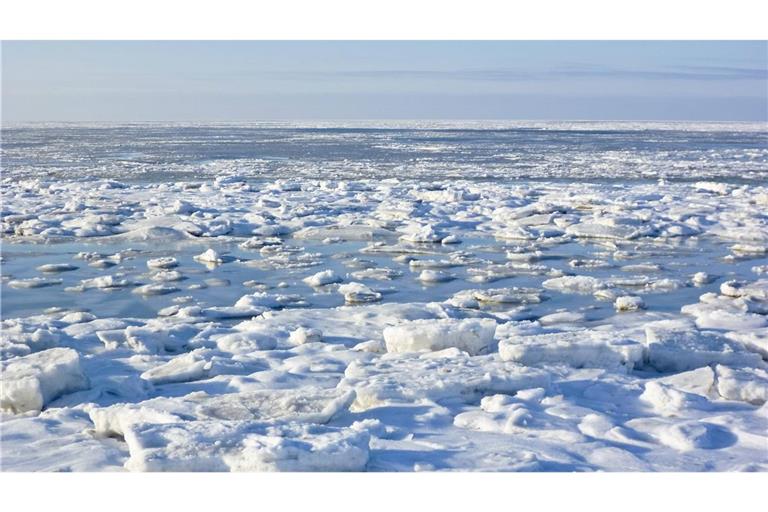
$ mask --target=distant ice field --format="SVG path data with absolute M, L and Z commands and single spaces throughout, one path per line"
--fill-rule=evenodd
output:
M 0 470 L 23 471 L 768 471 L 768 149 L 765 125 L 736 123 L 394 122 L 17 126 L 3 129 L 0 187 Z
M 30 125 L 2 129 L 2 166 L 5 176 L 69 179 L 107 178 L 156 181 L 211 177 L 234 173 L 256 179 L 302 178 L 325 179 L 397 178 L 404 179 L 547 179 L 636 180 L 664 178 L 678 180 L 714 179 L 748 181 L 764 181 L 768 166 L 768 126 L 761 123 L 519 122 L 480 121 L 448 122 L 354 122 L 340 123 L 272 123 L 193 125 L 163 124 L 99 125 Z

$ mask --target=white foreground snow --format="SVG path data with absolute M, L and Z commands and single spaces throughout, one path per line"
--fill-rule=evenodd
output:
M 416 320 L 385 328 L 383 334 L 387 351 L 395 353 L 403 352 L 436 351 L 454 347 L 473 355 L 489 351 L 493 342 L 496 326 L 496 321 L 489 319 L 468 319 L 462 320 L 442 319 L 440 320 Z
M 79 354 L 74 350 L 66 348 L 52 348 L 43 351 L 17 358 L 13 358 L 2 363 L 0 375 L 0 407 L 4 411 L 19 413 L 42 410 L 45 405 L 59 396 L 86 388 L 89 382 L 81 370 Z
M 193 421 L 181 423 L 133 425 L 125 435 L 130 455 L 125 467 L 133 471 L 358 471 L 364 470 L 369 456 L 369 433 L 346 428 L 338 429 L 309 424 L 286 423 L 267 423 L 244 421 Z

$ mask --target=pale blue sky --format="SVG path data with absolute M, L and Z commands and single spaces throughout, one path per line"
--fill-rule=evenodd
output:
M 407 42 L 295 42 L 135 41 L 113 42 L 2 42 L 2 121 L 231 121 L 285 119 L 596 119 L 765 120 L 768 116 L 768 43 L 764 42 L 613 42 L 609 41 Z

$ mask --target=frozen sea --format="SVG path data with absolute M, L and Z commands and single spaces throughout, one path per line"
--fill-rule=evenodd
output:
M 0 463 L 5 471 L 763 471 L 768 469 L 768 127 L 763 123 L 493 122 L 359 121 L 316 123 L 65 125 L 23 125 L 2 129 L 2 294 Z

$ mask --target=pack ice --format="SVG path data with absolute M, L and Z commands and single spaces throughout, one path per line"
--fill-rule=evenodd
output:
M 653 137 L 717 140 L 726 128 L 736 133 L 714 151 L 692 149 L 670 164 L 673 152 L 598 150 L 580 143 L 578 155 L 544 151 L 527 168 L 541 180 L 493 179 L 488 170 L 520 169 L 510 146 L 486 141 L 495 164 L 469 160 L 440 167 L 441 154 L 467 154 L 473 142 L 437 129 L 416 132 L 433 142 L 397 141 L 402 132 L 383 130 L 355 134 L 378 149 L 408 156 L 407 164 L 269 159 L 163 163 L 161 179 L 151 157 L 135 162 L 118 157 L 104 164 L 114 175 L 70 163 L 26 168 L 24 163 L 73 151 L 31 129 L 10 133 L 31 143 L 3 153 L 2 200 L 1 449 L 3 470 L 48 471 L 768 471 L 768 228 L 765 148 L 733 149 L 734 139 L 751 140 L 765 127 L 690 125 L 654 127 Z M 291 130 L 295 145 L 351 143 L 351 134 Z M 641 137 L 647 126 L 609 126 L 604 137 Z M 560 136 L 592 137 L 593 124 L 560 124 Z M 565 168 L 590 181 L 549 179 Z

